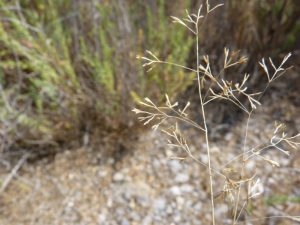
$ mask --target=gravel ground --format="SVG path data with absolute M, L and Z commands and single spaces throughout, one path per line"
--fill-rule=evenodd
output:
M 205 168 L 191 159 L 181 162 L 169 158 L 173 156 L 185 156 L 184 152 L 166 145 L 166 138 L 161 131 L 147 131 L 139 134 L 139 137 L 128 151 L 120 157 L 116 158 L 103 153 L 103 148 L 109 147 L 100 145 L 69 150 L 58 153 L 52 161 L 42 160 L 30 164 L 25 162 L 21 168 L 14 176 L 5 190 L 1 193 L 0 216 L 0 224 L 57 224 L 61 225 L 66 224 L 82 225 L 87 224 L 112 225 L 126 225 L 177 224 L 184 225 L 211 224 L 209 190 Z M 282 168 L 275 168 L 261 160 L 246 164 L 247 176 L 251 176 L 256 172 L 262 183 L 258 188 L 264 193 L 259 197 L 252 200 L 248 209 L 251 214 L 247 219 L 266 216 L 300 215 L 300 156 L 299 151 L 291 152 L 291 156 L 287 157 L 277 151 L 270 150 L 263 155 L 279 162 Z M 243 132 L 244 120 L 239 123 L 231 126 L 229 130 L 216 129 L 212 138 L 211 152 L 214 168 L 224 164 L 241 152 L 241 136 Z M 264 136 L 273 129 L 268 118 L 258 116 L 256 122 L 250 122 L 249 145 L 254 146 L 264 140 Z M 186 128 L 183 133 L 188 138 L 191 151 L 195 156 L 203 162 L 207 161 L 204 141 L 200 134 L 192 129 Z M 217 224 L 231 224 L 231 220 L 227 216 L 227 205 L 218 197 L 215 201 Z M 265 204 L 266 198 L 280 194 L 299 200 L 282 203 Z M 243 224 L 293 224 L 291 220 L 273 219 L 256 221 Z M 214 175 L 214 192 L 221 191 L 225 181 Z M 294 119 L 292 129 L 297 129 L 300 121 Z M 298 111 L 297 107 L 290 107 L 290 111 L 295 115 Z M 3 169 L 2 180 L 6 178 L 9 172 Z

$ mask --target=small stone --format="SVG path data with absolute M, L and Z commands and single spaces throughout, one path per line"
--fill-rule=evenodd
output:
M 144 218 L 142 222 L 142 225 L 151 225 L 152 223 L 152 217 L 151 216 L 148 216 L 144 217 Z
M 71 202 L 68 202 L 67 206 L 68 204 L 68 207 L 72 208 L 74 206 L 74 202 L 73 201 L 69 201 Z
M 169 215 L 173 214 L 173 210 L 171 206 L 168 206 L 166 210 L 166 213 Z
M 129 207 L 132 209 L 136 208 L 135 207 L 135 201 L 131 200 L 129 204 Z
M 174 154 L 174 153 L 171 149 L 167 149 L 165 152 L 167 157 L 169 158 L 173 156 Z
M 153 167 L 156 169 L 158 169 L 160 166 L 160 161 L 158 159 L 154 159 L 152 162 Z
M 157 198 L 154 202 L 154 208 L 159 211 L 162 210 L 164 210 L 166 207 L 167 202 L 166 199 L 162 198 Z
M 131 199 L 131 194 L 129 192 L 125 192 L 123 195 L 124 199 L 128 201 Z
M 123 218 L 121 224 L 122 225 L 130 225 L 130 222 L 125 218 Z
M 136 199 L 137 203 L 143 207 L 149 207 L 150 205 L 150 203 L 149 198 L 142 196 L 137 196 Z
M 112 207 L 113 203 L 113 201 L 110 197 L 107 201 L 107 206 L 108 208 Z
M 256 166 L 254 160 L 248 160 L 246 164 L 245 163 L 245 168 L 250 171 L 250 170 L 254 170 L 252 169 L 256 168 Z
M 176 196 L 181 195 L 181 191 L 179 187 L 178 186 L 174 186 L 170 188 L 170 193 L 171 191 L 172 195 L 178 195 Z
M 182 184 L 180 188 L 183 193 L 191 193 L 193 190 L 194 189 L 193 186 L 192 186 L 188 184 L 183 184 L 183 186 Z
M 233 135 L 234 134 L 229 132 L 225 134 L 224 139 L 227 141 L 231 140 L 233 136 Z
M 123 174 L 119 172 L 116 172 L 113 176 L 113 181 L 116 182 L 120 182 L 124 180 L 125 178 Z
M 121 216 L 122 216 L 126 213 L 125 212 L 122 208 L 117 208 L 115 211 L 116 215 Z
M 177 223 L 180 222 L 181 218 L 181 215 L 175 215 L 173 219 L 173 221 Z
M 115 163 L 115 159 L 113 158 L 108 158 L 107 160 L 108 164 L 114 164 Z
M 184 207 L 188 209 L 192 209 L 192 207 L 193 201 L 190 199 L 185 202 L 185 206 Z
M 183 166 L 182 165 L 179 161 L 180 160 L 170 160 L 168 164 L 171 170 L 174 174 L 178 173 L 181 169 L 182 171 Z
M 278 161 L 280 165 L 280 166 L 285 167 L 289 165 L 290 164 L 290 160 L 291 159 L 282 157 L 281 159 L 280 157 L 280 162 L 278 159 Z
M 200 174 L 198 170 L 194 170 L 192 173 L 192 177 L 195 179 L 198 179 L 200 176 Z
M 189 179 L 189 175 L 184 173 L 178 173 L 175 178 L 175 181 L 178 183 L 183 183 L 188 181 Z
M 166 158 L 162 158 L 161 157 L 160 162 L 162 165 L 167 165 L 167 164 L 169 161 L 170 160 Z
M 174 209 L 175 209 L 177 205 L 176 202 L 172 201 L 171 203 L 171 207 Z
M 101 170 L 98 172 L 98 176 L 101 177 L 105 177 L 108 173 L 108 171 L 106 170 Z
M 156 221 L 161 221 L 162 219 L 160 215 L 157 214 L 152 218 Z
M 99 224 L 103 224 L 106 220 L 106 215 L 104 214 L 99 214 L 98 217 L 98 222 Z
M 198 202 L 193 206 L 194 212 L 200 211 L 202 207 L 202 203 L 200 202 Z
M 133 211 L 130 213 L 130 218 L 131 220 L 137 222 L 141 220 L 139 219 L 141 219 L 139 214 L 137 212 Z
M 203 163 L 206 164 L 208 163 L 208 159 L 207 154 L 203 154 L 205 153 L 201 154 L 200 153 L 200 158 Z
M 180 209 L 181 209 L 185 202 L 185 199 L 183 197 L 179 196 L 177 197 L 176 198 L 177 207 Z
M 123 168 L 122 171 L 123 174 L 128 174 L 130 171 L 130 169 L 128 168 Z
M 218 208 L 215 209 L 215 215 L 221 216 L 222 215 L 226 214 L 228 210 L 228 207 L 224 204 L 220 204 Z
M 220 152 L 220 148 L 217 146 L 213 146 L 210 148 L 210 152 L 213 153 L 219 153 Z

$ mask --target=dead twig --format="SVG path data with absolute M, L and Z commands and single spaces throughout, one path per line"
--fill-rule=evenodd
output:
M 7 187 L 11 180 L 16 174 L 20 168 L 27 159 L 29 157 L 30 153 L 25 153 L 27 154 L 24 154 L 17 164 L 15 166 L 11 172 L 6 178 L 3 183 L 0 190 L 0 196 L 4 191 L 6 187 Z

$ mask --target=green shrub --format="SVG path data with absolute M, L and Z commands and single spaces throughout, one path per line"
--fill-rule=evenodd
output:
M 58 139 L 68 141 L 69 135 L 60 135 L 66 131 L 75 135 L 74 129 L 78 131 L 92 123 L 95 128 L 99 126 L 118 127 L 118 123 L 128 126 L 132 120 L 130 114 L 126 115 L 126 108 L 132 107 L 134 99 L 140 99 L 141 93 L 150 92 L 154 95 L 168 91 L 174 93 L 184 90 L 190 83 L 182 69 L 177 70 L 167 65 L 159 70 L 159 73 L 152 73 L 147 77 L 141 76 L 143 72 L 138 68 L 137 63 L 133 60 L 137 51 L 132 47 L 137 40 L 141 40 L 141 46 L 158 37 L 157 50 L 166 49 L 165 53 L 160 56 L 164 59 L 183 63 L 187 60 L 189 49 L 193 41 L 181 27 L 177 33 L 173 28 L 171 33 L 164 32 L 170 29 L 169 16 L 165 15 L 165 2 L 161 0 L 158 5 L 158 19 L 152 16 L 151 8 L 146 5 L 147 17 L 143 12 L 135 11 L 131 17 L 131 6 L 127 4 L 121 4 L 116 8 L 113 3 L 106 1 L 102 4 L 92 1 L 80 1 L 76 2 L 52 0 L 26 0 L 21 2 L 20 6 L 11 4 L 9 0 L 0 0 L 2 19 L 0 23 L 0 41 L 2 45 L 0 52 L 2 72 L 0 76 L 1 84 L 6 96 L 6 105 L 4 97 L 0 102 L 0 106 L 3 110 L 4 121 L 9 121 L 7 125 L 12 141 L 18 132 L 12 125 L 16 120 L 20 129 L 24 131 L 19 139 L 25 138 L 34 139 Z M 147 27 L 140 27 L 132 22 L 132 17 L 137 17 L 139 21 L 143 20 L 147 22 Z M 123 18 L 128 19 L 128 25 L 131 30 L 126 31 L 127 27 L 123 27 Z M 155 32 L 158 31 L 166 34 L 162 37 Z M 175 57 L 171 56 L 170 52 L 175 52 Z M 138 5 L 134 1 L 128 4 Z

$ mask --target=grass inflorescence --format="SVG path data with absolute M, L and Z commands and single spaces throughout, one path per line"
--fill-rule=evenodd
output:
M 211 7 L 208 1 L 206 1 L 206 7 L 200 6 L 197 14 L 191 14 L 186 10 L 186 18 L 182 19 L 172 16 L 173 22 L 182 25 L 195 36 L 195 48 L 197 53 L 196 62 L 197 68 L 195 69 L 177 63 L 161 60 L 152 51 L 147 51 L 148 56 L 137 56 L 137 58 L 145 61 L 144 65 L 148 71 L 152 71 L 157 66 L 161 64 L 165 64 L 180 68 L 193 73 L 197 81 L 199 100 L 198 104 L 200 105 L 202 122 L 197 123 L 190 119 L 186 112 L 191 103 L 187 102 L 183 108 L 179 108 L 178 102 L 172 102 L 167 94 L 165 95 L 166 103 L 164 106 L 158 106 L 151 100 L 147 98 L 140 104 L 146 109 L 132 109 L 137 114 L 142 114 L 138 118 L 145 125 L 153 121 L 152 129 L 156 130 L 161 125 L 166 121 L 172 121 L 173 125 L 162 131 L 169 137 L 167 145 L 183 149 L 187 157 L 173 157 L 173 159 L 183 161 L 189 158 L 193 159 L 206 168 L 206 172 L 210 189 L 211 213 L 212 224 L 216 224 L 215 210 L 218 206 L 214 203 L 216 198 L 221 197 L 228 207 L 228 215 L 232 220 L 232 224 L 236 224 L 242 221 L 247 221 L 247 205 L 251 199 L 261 195 L 258 187 L 261 183 L 260 176 L 254 167 L 251 176 L 246 176 L 246 163 L 252 160 L 259 160 L 271 165 L 273 167 L 280 167 L 279 162 L 262 154 L 265 150 L 273 149 L 278 151 L 284 155 L 290 155 L 290 152 L 281 146 L 288 146 L 292 149 L 296 149 L 300 143 L 297 140 L 300 135 L 300 133 L 290 136 L 286 133 L 284 124 L 275 122 L 273 133 L 265 140 L 261 144 L 250 147 L 249 138 L 249 132 L 251 132 L 249 125 L 253 113 L 261 104 L 261 98 L 272 83 L 278 79 L 293 67 L 285 67 L 287 60 L 291 57 L 291 53 L 287 54 L 277 66 L 270 57 L 268 60 L 263 59 L 259 64 L 266 75 L 267 81 L 265 88 L 260 91 L 252 93 L 249 90 L 248 85 L 251 74 L 245 74 L 240 82 L 235 82 L 228 80 L 222 76 L 227 69 L 247 62 L 247 58 L 240 55 L 240 51 L 233 51 L 224 47 L 223 64 L 222 70 L 217 73 L 213 72 L 209 56 L 200 56 L 199 49 L 199 38 L 201 29 L 206 19 L 210 13 L 223 5 L 221 4 Z M 209 133 L 207 117 L 208 112 L 206 106 L 210 104 L 219 104 L 218 100 L 222 100 L 229 101 L 244 112 L 247 116 L 244 133 L 243 142 L 243 147 L 239 154 L 231 160 L 218 168 L 213 165 L 211 157 Z M 207 158 L 207 163 L 203 162 L 193 155 L 191 151 L 187 140 L 184 136 L 178 123 L 184 122 L 199 130 L 199 132 L 205 139 Z M 214 193 L 213 179 L 224 179 L 224 184 L 223 189 Z M 238 171 L 239 174 L 235 180 L 231 178 L 226 173 L 232 173 Z M 285 216 L 287 218 L 300 221 L 300 217 Z M 226 167 L 234 161 L 234 168 Z M 202 13 L 204 9 L 207 13 Z

